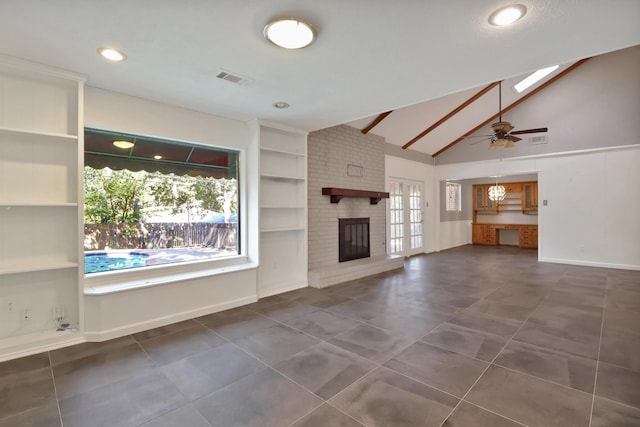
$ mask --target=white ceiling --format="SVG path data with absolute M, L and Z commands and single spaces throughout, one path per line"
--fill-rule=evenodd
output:
M 402 145 L 489 82 L 524 74 L 552 64 L 568 64 L 578 59 L 640 44 L 640 2 L 636 0 L 517 0 L 529 9 L 525 18 L 510 27 L 497 28 L 488 24 L 487 17 L 497 8 L 512 2 L 503 0 L 401 1 L 373 0 L 57 0 L 1 0 L 0 5 L 0 52 L 86 74 L 89 85 L 239 120 L 262 119 L 310 131 L 364 118 L 363 123 L 382 112 L 453 94 L 446 101 L 414 106 L 389 142 Z M 265 41 L 261 32 L 269 19 L 288 16 L 304 19 L 317 29 L 318 39 L 311 47 L 296 51 L 282 50 Z M 116 47 L 128 54 L 128 60 L 119 64 L 108 63 L 95 54 L 98 47 Z M 214 78 L 221 68 L 253 79 L 252 84 L 241 86 Z M 421 141 L 412 148 L 428 153 L 436 151 L 436 145 Z M 486 109 L 497 110 L 496 95 L 486 94 Z M 288 110 L 277 110 L 271 105 L 278 100 L 292 104 Z M 458 136 L 472 126 L 460 124 Z M 440 147 L 449 136 L 440 134 Z M 383 121 L 376 133 L 386 129 Z

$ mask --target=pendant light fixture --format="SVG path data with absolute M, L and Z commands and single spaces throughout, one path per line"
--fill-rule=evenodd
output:
M 498 185 L 498 176 L 496 176 L 496 185 L 493 185 L 489 187 L 488 192 L 488 196 L 490 200 L 495 201 L 501 201 L 505 199 L 506 195 L 506 191 L 504 186 L 500 185 Z

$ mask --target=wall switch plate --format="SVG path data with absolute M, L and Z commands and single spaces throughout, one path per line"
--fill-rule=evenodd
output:
M 547 206 L 548 205 L 548 201 L 546 200 L 547 199 L 543 200 L 543 206 Z

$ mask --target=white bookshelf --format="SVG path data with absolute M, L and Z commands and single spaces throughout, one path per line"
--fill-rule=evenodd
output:
M 282 129 L 275 126 L 268 126 L 263 124 L 260 128 L 260 247 L 259 296 L 263 297 L 307 286 L 307 219 L 306 198 L 307 184 L 306 161 L 306 133 Z
M 82 303 L 80 282 L 83 275 L 82 242 L 83 199 L 81 186 L 83 158 L 82 96 L 84 77 L 79 75 L 0 55 L 0 302 L 0 360 L 60 346 L 64 342 L 80 338 L 82 333 Z M 69 323 L 72 329 L 60 333 L 53 318 L 55 306 L 63 306 L 65 311 L 64 323 Z M 21 311 L 28 308 L 33 316 L 28 320 L 21 319 Z

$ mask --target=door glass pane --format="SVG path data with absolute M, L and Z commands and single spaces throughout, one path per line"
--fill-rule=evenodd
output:
M 410 219 L 411 223 L 410 228 L 410 249 L 416 249 L 423 246 L 422 239 L 422 211 L 421 207 L 422 203 L 421 184 L 408 184 L 410 213 Z
M 389 185 L 390 199 L 390 249 L 391 253 L 401 252 L 403 250 L 404 230 L 402 194 L 403 192 L 403 186 L 401 182 L 394 181 L 390 181 Z

